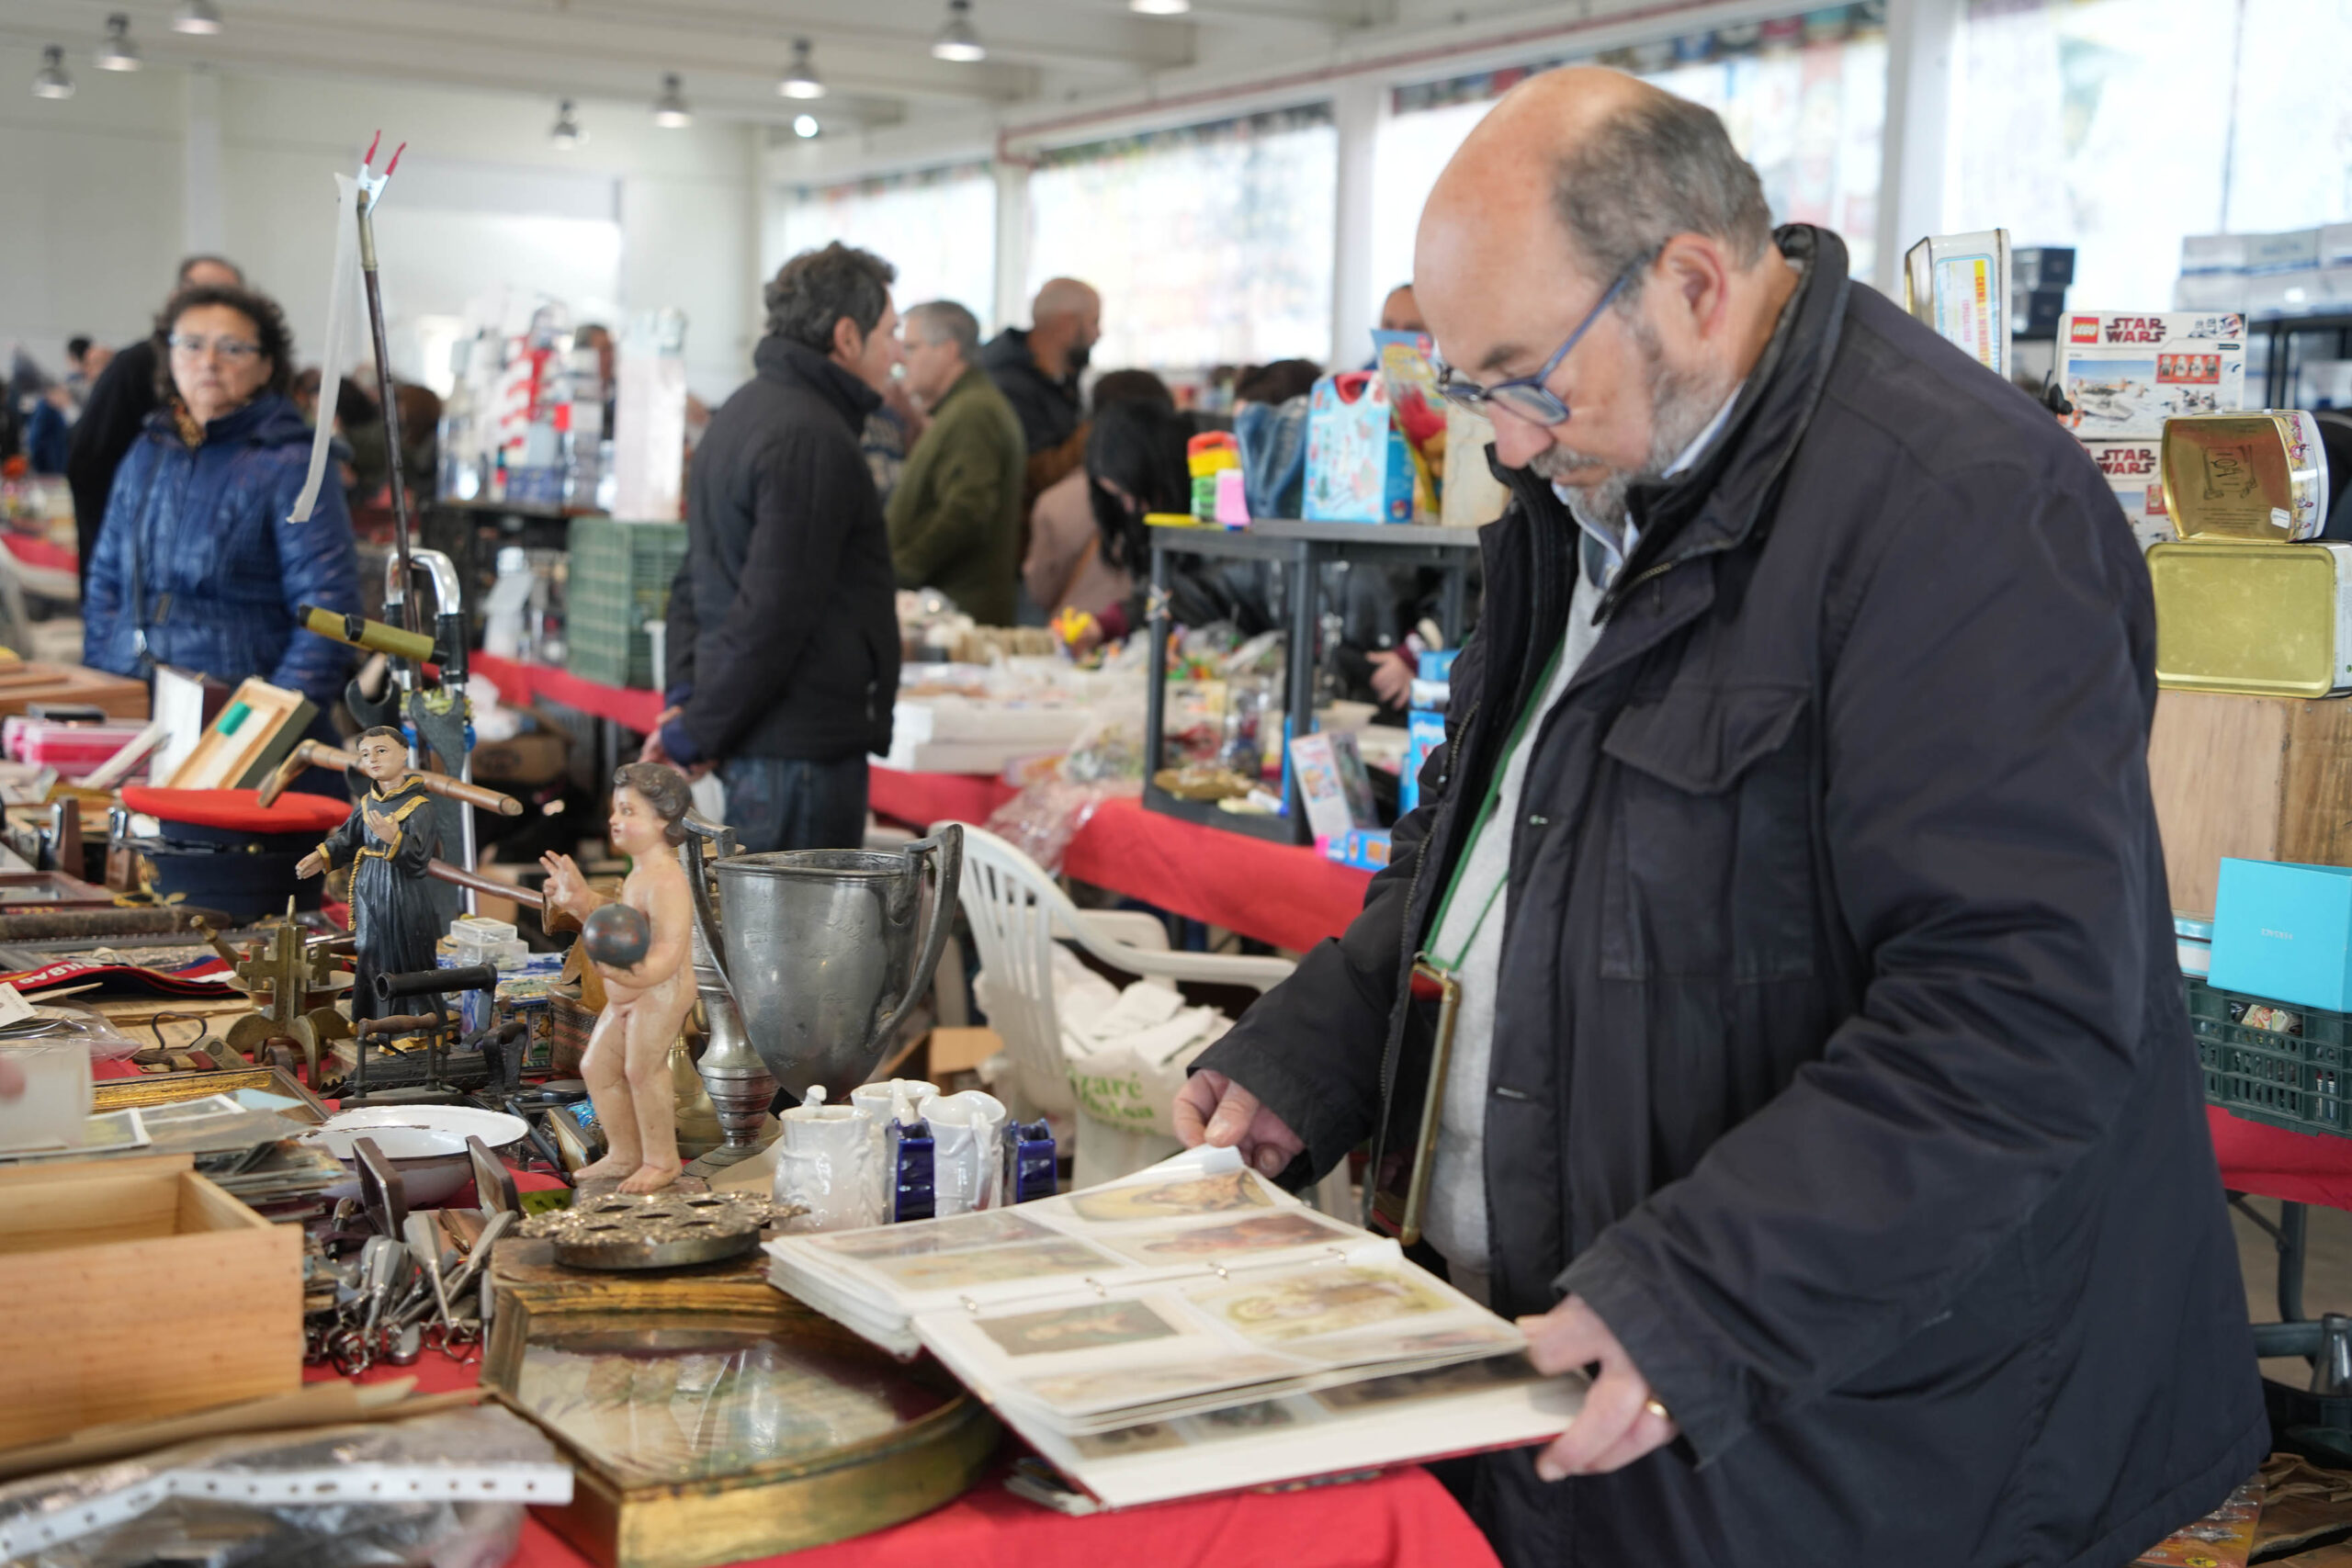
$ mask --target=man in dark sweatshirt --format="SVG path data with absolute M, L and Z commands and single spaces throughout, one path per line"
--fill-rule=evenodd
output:
M 859 436 L 900 357 L 890 263 L 837 243 L 789 260 L 765 290 L 769 331 L 754 350 L 755 375 L 717 411 L 695 458 L 688 499 L 689 548 L 668 603 L 668 707 L 643 756 L 690 769 L 716 763 L 728 790 L 728 820 L 747 852 L 856 847 L 864 839 L 867 753 L 888 751 L 899 662 L 893 562 L 882 508 Z

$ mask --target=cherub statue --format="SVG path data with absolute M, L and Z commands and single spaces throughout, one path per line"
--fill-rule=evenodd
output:
M 350 900 L 356 955 L 352 1010 L 354 1022 L 399 1010 L 376 1000 L 374 976 L 433 969 L 441 923 L 427 882 L 426 865 L 439 849 L 430 795 L 410 768 L 408 744 L 400 729 L 380 725 L 362 731 L 354 745 L 359 772 L 373 783 L 345 822 L 296 865 L 297 877 L 310 877 L 346 864 L 354 865 Z
M 675 847 L 684 841 L 690 795 L 684 776 L 666 765 L 641 762 L 624 765 L 615 774 L 609 824 L 610 842 L 633 863 L 618 900 L 642 917 L 649 932 L 633 962 L 607 961 L 629 956 L 633 943 L 606 944 L 589 922 L 610 901 L 591 890 L 571 857 L 552 852 L 543 856 L 547 907 L 566 910 L 581 920 L 589 954 L 603 976 L 607 1001 L 594 1028 L 582 1061 L 582 1074 L 607 1141 L 606 1156 L 576 1173 L 579 1181 L 618 1178 L 622 1192 L 650 1192 L 670 1185 L 680 1174 L 668 1054 L 696 997 L 690 962 L 692 893 Z

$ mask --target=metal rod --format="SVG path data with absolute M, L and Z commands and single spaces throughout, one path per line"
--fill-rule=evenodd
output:
M 394 520 L 395 549 L 401 589 L 400 614 L 403 628 L 413 633 L 421 631 L 414 600 L 410 522 L 405 487 L 399 419 L 389 357 L 389 348 L 372 222 L 372 198 L 364 187 L 359 194 L 356 207 L 361 263 L 388 451 L 390 495 Z

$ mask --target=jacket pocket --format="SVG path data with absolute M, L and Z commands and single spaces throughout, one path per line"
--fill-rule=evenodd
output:
M 1607 829 L 1600 957 L 1603 976 L 1749 982 L 1808 977 L 1814 973 L 1816 949 L 1807 690 L 1792 686 L 1723 686 L 1689 683 L 1671 687 L 1659 701 L 1627 707 L 1611 724 L 1601 749 L 1616 764 Z

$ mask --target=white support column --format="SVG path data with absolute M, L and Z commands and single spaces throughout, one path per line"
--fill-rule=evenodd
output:
M 1881 191 L 1878 205 L 1876 284 L 1900 300 L 1903 254 L 1917 240 L 1942 230 L 1949 122 L 1953 99 L 1952 82 L 1965 0 L 1889 0 L 1887 17 L 1887 73 Z
M 219 78 L 209 67 L 198 64 L 185 73 L 183 157 L 183 250 L 185 254 L 219 254 L 226 250 Z
M 1377 323 L 1378 293 L 1387 281 L 1372 276 L 1374 195 L 1374 153 L 1380 124 L 1386 113 L 1388 92 L 1384 84 L 1366 77 L 1349 77 L 1337 83 L 1331 102 L 1338 142 L 1338 167 L 1335 197 L 1330 367 L 1348 368 L 1363 364 L 1370 354 L 1370 333 Z
M 1000 161 L 992 165 L 996 188 L 995 283 L 994 294 L 995 329 L 1030 325 L 1028 276 L 1030 244 L 1029 170 L 1026 164 Z

